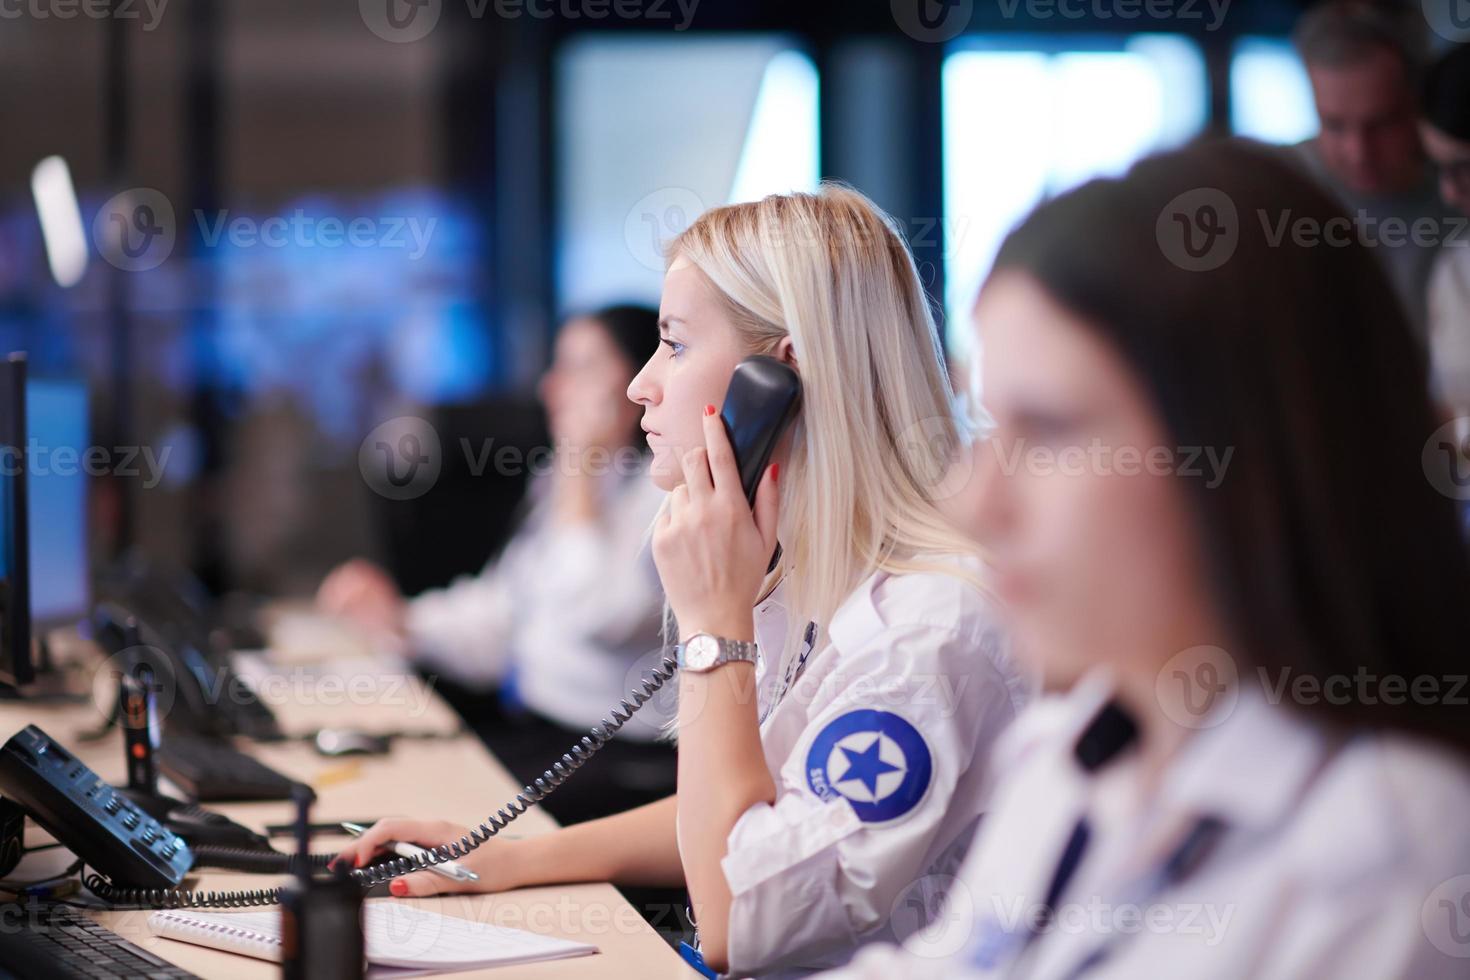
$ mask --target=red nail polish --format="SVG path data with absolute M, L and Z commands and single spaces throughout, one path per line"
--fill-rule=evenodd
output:
M 389 889 L 392 895 L 401 897 L 408 895 L 408 885 L 402 880 L 395 880 L 390 882 Z
M 714 406 L 710 404 L 707 404 L 704 411 L 706 416 L 712 416 L 715 414 L 716 410 Z
M 779 474 L 779 463 L 773 463 L 771 466 L 771 477 L 774 485 L 778 480 Z

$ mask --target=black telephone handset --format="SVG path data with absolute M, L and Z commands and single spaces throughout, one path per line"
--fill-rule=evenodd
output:
M 666 656 L 628 696 L 545 773 L 523 789 L 519 795 L 462 838 L 429 849 L 414 857 L 397 857 L 350 871 L 350 877 L 365 888 L 447 861 L 461 858 L 503 830 L 529 808 L 544 799 L 590 759 L 675 674 L 676 662 Z M 800 383 L 795 371 L 775 358 L 757 355 L 742 360 L 733 374 L 722 411 L 747 499 L 753 504 L 759 482 L 779 442 L 797 414 L 800 400 Z M 202 894 L 167 888 L 128 887 L 134 868 L 119 869 L 115 874 L 101 863 L 94 865 L 113 881 L 92 875 L 85 885 L 105 901 L 166 907 L 234 907 L 280 903 L 279 888 Z M 0 767 L 0 791 L 6 788 L 4 767 Z M 167 876 L 170 884 L 177 884 L 179 877 Z M 156 871 L 147 880 L 159 881 Z
M 732 377 L 721 413 L 734 453 L 746 498 L 753 508 L 759 484 L 772 455 L 789 425 L 794 421 L 799 406 L 801 393 L 799 377 L 790 366 L 774 358 L 762 355 L 751 355 L 738 364 Z M 781 557 L 781 547 L 777 544 L 766 573 L 774 570 Z
M 773 453 L 798 410 L 801 391 L 798 375 L 790 366 L 774 358 L 762 355 L 751 355 L 738 364 L 732 377 L 721 413 L 736 459 L 747 499 L 753 507 L 758 486 Z

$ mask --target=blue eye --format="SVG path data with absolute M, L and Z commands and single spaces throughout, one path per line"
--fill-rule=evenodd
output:
M 667 338 L 660 338 L 660 342 L 666 345 L 670 348 L 672 357 L 678 357 L 685 350 L 685 345 Z

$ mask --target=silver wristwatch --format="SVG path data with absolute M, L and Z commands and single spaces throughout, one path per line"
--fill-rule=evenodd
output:
M 696 672 L 706 672 L 730 662 L 747 662 L 755 665 L 757 658 L 757 646 L 753 642 L 729 640 L 701 632 L 693 635 L 676 647 L 677 664 L 680 669 Z

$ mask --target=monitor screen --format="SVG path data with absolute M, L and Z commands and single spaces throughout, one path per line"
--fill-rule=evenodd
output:
M 0 361 L 0 684 L 23 685 L 34 679 L 31 644 L 29 582 L 27 500 L 29 483 L 24 479 L 27 424 L 25 418 L 28 405 L 25 398 L 26 360 L 24 354 L 13 354 Z
M 0 445 L 0 581 L 8 580 L 11 572 L 12 533 L 11 528 L 12 512 L 11 485 L 19 465 L 19 461 L 10 445 Z
M 90 582 L 88 553 L 88 469 L 97 463 L 89 458 L 88 394 L 85 383 L 31 379 L 27 387 L 29 556 L 32 621 L 38 629 L 72 623 L 86 616 L 90 603 Z

